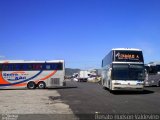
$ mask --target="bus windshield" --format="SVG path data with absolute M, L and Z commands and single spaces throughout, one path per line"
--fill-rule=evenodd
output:
M 144 78 L 144 66 L 142 65 L 135 65 L 131 64 L 133 65 L 125 64 L 113 64 L 112 75 L 112 79 L 115 80 L 143 80 Z

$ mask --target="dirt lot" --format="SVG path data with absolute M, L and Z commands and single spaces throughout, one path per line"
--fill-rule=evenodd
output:
M 65 104 L 59 99 L 55 99 L 60 96 L 58 92 L 55 90 L 41 90 L 35 89 L 37 90 L 0 90 L 0 114 L 72 114 L 72 111 L 67 104 Z

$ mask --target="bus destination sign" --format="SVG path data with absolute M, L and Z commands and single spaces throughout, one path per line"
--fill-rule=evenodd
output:
M 115 51 L 115 61 L 120 61 L 133 62 L 131 61 L 143 62 L 142 52 L 140 51 Z

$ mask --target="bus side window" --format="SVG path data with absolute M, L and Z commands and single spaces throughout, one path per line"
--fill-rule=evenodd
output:
M 157 72 L 156 67 L 154 66 L 150 66 L 149 70 L 149 74 L 156 74 Z
M 58 65 L 54 63 L 51 65 L 52 67 L 51 66 L 52 70 L 56 70 Z
M 42 64 L 35 64 L 35 70 L 41 70 L 42 68 Z
M 2 64 L 0 64 L 0 71 L 2 71 Z
M 39 68 L 40 70 L 44 67 L 43 66 L 42 64 L 39 64 Z
M 102 62 L 101 67 L 103 67 L 103 59 Z
M 8 70 L 8 65 L 4 64 L 2 66 L 2 71 L 4 71 Z
M 28 70 L 33 70 L 33 65 L 32 64 L 28 64 Z
M 33 70 L 40 70 L 40 65 L 38 64 L 33 64 Z
M 27 64 L 24 66 L 26 70 L 41 70 L 43 68 L 42 64 L 37 63 L 39 64 L 36 63 L 34 64 Z
M 160 72 L 160 65 L 155 66 L 157 67 L 157 72 Z
M 63 70 L 63 64 L 61 63 L 57 63 L 56 65 L 56 69 L 54 70 Z
M 28 70 L 28 65 L 27 64 L 23 64 L 23 70 Z
M 47 64 L 49 65 L 46 65 L 46 70 L 50 70 L 51 69 L 51 65 Z
M 15 67 L 15 71 L 18 71 L 19 69 L 19 65 L 17 64 L 16 63 L 14 69 Z
M 13 64 L 9 64 L 8 67 L 8 71 L 13 71 L 14 67 Z

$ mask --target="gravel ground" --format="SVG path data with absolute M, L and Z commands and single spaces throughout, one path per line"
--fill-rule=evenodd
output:
M 72 114 L 72 111 L 67 104 L 65 104 L 59 99 L 60 95 L 56 90 L 41 90 L 35 89 L 37 90 L 0 90 L 0 114 Z

